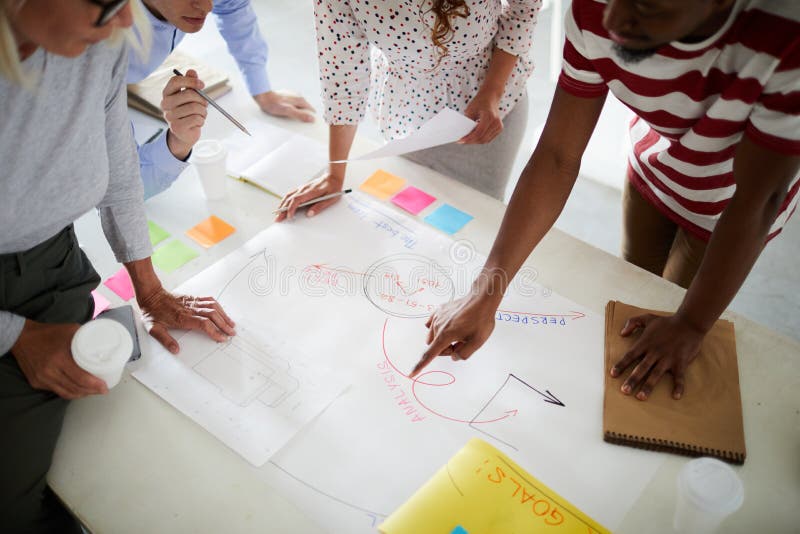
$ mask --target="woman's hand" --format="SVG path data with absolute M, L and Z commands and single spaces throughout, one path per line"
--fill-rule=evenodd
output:
M 483 144 L 491 142 L 494 139 L 502 132 L 503 128 L 502 120 L 500 118 L 499 109 L 500 95 L 492 91 L 481 89 L 472 100 L 467 107 L 464 113 L 466 116 L 478 122 L 477 126 L 469 133 L 457 142 L 460 144 Z
M 614 364 L 610 372 L 612 377 L 618 377 L 638 359 L 638 363 L 620 388 L 625 395 L 633 394 L 637 389 L 636 398 L 640 400 L 647 400 L 655 386 L 668 371 L 673 377 L 673 398 L 677 400 L 683 396 L 685 384 L 685 373 L 688 366 L 697 356 L 705 334 L 694 327 L 677 315 L 662 317 L 651 314 L 632 317 L 628 320 L 621 332 L 622 337 L 627 337 L 637 330 L 642 330 L 638 339 L 622 359 Z
M 228 341 L 229 336 L 235 336 L 235 323 L 230 319 L 217 301 L 210 297 L 195 297 L 174 295 L 162 288 L 160 288 L 138 302 L 143 313 L 145 324 L 151 335 L 173 354 L 179 352 L 179 346 L 177 342 L 169 333 L 168 329 L 173 328 L 202 331 L 209 337 L 218 342 Z
M 493 331 L 495 324 L 495 314 L 499 301 L 490 297 L 473 294 L 440 306 L 429 318 L 425 325 L 429 329 L 427 338 L 428 348 L 410 374 L 412 378 L 419 374 L 436 356 L 449 356 L 454 360 L 466 360 L 485 343 Z
M 336 193 L 342 190 L 344 179 L 333 176 L 329 172 L 319 178 L 305 184 L 287 193 L 281 201 L 279 209 L 287 208 L 287 210 L 277 214 L 274 222 L 280 222 L 284 220 L 293 218 L 300 204 L 328 194 Z M 339 201 L 340 196 L 319 202 L 309 207 L 307 212 L 307 216 L 312 217 L 328 207 Z

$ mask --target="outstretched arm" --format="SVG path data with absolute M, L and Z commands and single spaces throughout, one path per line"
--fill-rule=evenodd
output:
M 785 155 L 761 146 L 745 135 L 737 148 L 733 168 L 736 190 L 730 202 L 722 214 L 713 232 L 700 267 L 676 313 L 670 317 L 647 315 L 630 318 L 621 333 L 625 337 L 642 328 L 640 337 L 628 352 L 611 369 L 612 376 L 619 376 L 636 362 L 638 363 L 621 387 L 624 394 L 636 393 L 637 399 L 646 400 L 665 373 L 670 372 L 673 376 L 673 398 L 678 399 L 684 394 L 685 369 L 697 356 L 704 336 L 708 332 L 739 290 L 761 252 L 777 215 L 782 208 L 791 182 L 800 169 L 800 156 Z
M 466 360 L 487 340 L 494 327 L 494 314 L 510 282 L 530 253 L 552 226 L 565 205 L 578 174 L 581 158 L 601 112 L 606 97 L 584 98 L 574 96 L 559 87 L 556 91 L 542 136 L 519 180 L 504 217 L 499 232 L 483 270 L 473 283 L 470 294 L 438 309 L 429 319 L 428 348 L 411 375 L 416 374 L 437 356 L 445 354 Z

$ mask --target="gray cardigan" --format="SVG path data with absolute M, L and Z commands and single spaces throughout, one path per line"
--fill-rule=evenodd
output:
M 34 87 L 24 87 L 0 76 L 0 254 L 24 251 L 51 237 L 93 207 L 99 210 L 104 233 L 118 261 L 128 262 L 149 257 L 152 251 L 148 236 L 137 154 L 127 113 L 125 85 L 128 53 L 125 47 L 101 43 L 89 47 L 85 53 L 75 59 L 57 56 L 39 49 L 22 64 L 35 79 Z M 0 310 L 0 357 L 16 342 L 24 323 L 24 317 Z

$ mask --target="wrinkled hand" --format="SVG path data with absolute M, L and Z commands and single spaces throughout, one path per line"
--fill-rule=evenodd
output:
M 217 342 L 227 341 L 229 337 L 235 335 L 235 323 L 230 319 L 217 301 L 210 297 L 195 297 L 174 295 L 161 288 L 139 302 L 140 307 L 143 313 L 145 324 L 151 335 L 173 354 L 179 352 L 179 346 L 177 342 L 169 333 L 168 329 L 173 328 L 201 331 Z
M 641 329 L 641 334 L 629 351 L 611 368 L 611 377 L 618 377 L 638 359 L 638 363 L 621 387 L 622 393 L 629 395 L 639 389 L 636 398 L 640 400 L 647 400 L 656 384 L 660 381 L 665 373 L 671 373 L 673 378 L 673 398 L 677 400 L 683 396 L 685 384 L 685 373 L 688 366 L 696 357 L 699 351 L 705 334 L 676 315 L 668 317 L 660 317 L 651 313 L 630 318 L 620 333 L 624 338 Z
M 469 104 L 464 112 L 465 116 L 478 122 L 477 126 L 469 133 L 457 142 L 460 144 L 482 144 L 489 143 L 499 135 L 503 129 L 503 124 L 499 112 L 499 106 L 500 98 L 493 94 L 480 90 Z
M 309 123 L 315 121 L 315 110 L 303 97 L 283 92 L 273 91 L 270 91 L 253 96 L 261 110 L 268 114 L 278 117 L 284 117 Z
M 343 184 L 343 179 L 338 178 L 327 173 L 319 178 L 305 184 L 287 193 L 281 201 L 278 209 L 288 208 L 288 211 L 276 214 L 275 222 L 280 222 L 284 220 L 293 218 L 300 204 L 328 194 L 336 193 L 342 190 Z M 336 197 L 323 201 L 319 202 L 309 207 L 307 212 L 307 216 L 312 217 L 328 207 L 339 201 L 340 197 Z
M 429 328 L 427 338 L 428 348 L 410 374 L 412 378 L 419 374 L 422 370 L 438 356 L 449 356 L 454 360 L 466 360 L 479 349 L 490 336 L 495 326 L 495 320 L 494 316 L 497 306 L 493 301 L 479 297 L 467 296 L 439 307 L 429 318 L 425 326 Z
M 52 391 L 62 398 L 72 400 L 95 394 L 104 394 L 109 392 L 105 382 L 80 368 L 74 361 L 70 347 L 73 336 L 79 328 L 79 324 L 46 324 L 27 320 L 20 336 L 12 348 L 11 352 L 30 385 L 35 389 Z
M 195 70 L 188 70 L 185 76 L 174 76 L 169 80 L 162 93 L 161 107 L 164 113 L 164 117 L 168 124 L 167 143 L 170 150 L 177 159 L 185 160 L 200 137 L 202 127 L 206 120 L 208 103 L 195 91 L 187 89 L 202 89 L 204 84 L 197 76 Z

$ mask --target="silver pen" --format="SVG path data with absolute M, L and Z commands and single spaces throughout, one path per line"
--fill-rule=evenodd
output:
M 239 122 L 227 112 L 202 90 L 191 88 L 195 91 L 211 105 L 215 108 L 224 116 L 229 120 L 243 132 L 247 134 L 248 136 L 252 136 L 248 130 Z M 181 72 L 176 69 L 173 69 L 173 73 L 179 76 L 184 76 Z
M 296 207 L 299 208 L 306 207 L 317 203 L 323 201 L 347 194 L 352 192 L 352 189 L 347 189 L 334 193 L 328 194 L 308 201 L 300 204 Z M 283 213 L 289 210 L 284 207 L 274 211 L 273 214 Z

